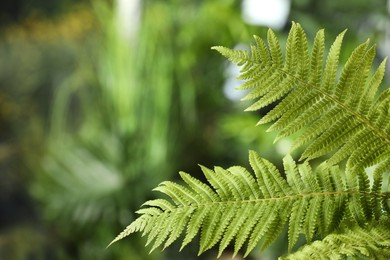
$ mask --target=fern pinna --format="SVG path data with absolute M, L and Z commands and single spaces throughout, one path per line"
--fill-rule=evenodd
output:
M 252 151 L 249 156 L 250 163 L 255 174 L 254 176 L 244 168 L 237 166 L 226 169 L 216 167 L 214 171 L 202 166 L 202 170 L 210 185 L 205 184 L 185 173 L 180 173 L 185 185 L 166 181 L 154 189 L 167 195 L 171 200 L 161 199 L 147 201 L 143 206 L 150 206 L 137 211 L 142 215 L 126 228 L 113 242 L 118 240 L 134 232 L 141 232 L 148 235 L 147 244 L 153 243 L 151 251 L 162 245 L 166 248 L 184 233 L 182 248 L 190 242 L 200 232 L 200 254 L 219 243 L 219 256 L 234 239 L 234 248 L 235 254 L 246 244 L 246 256 L 261 240 L 263 249 L 274 241 L 282 231 L 284 225 L 288 220 L 289 248 L 294 246 L 300 234 L 304 234 L 308 242 L 313 239 L 314 234 L 327 235 L 340 226 L 343 221 L 353 221 L 358 225 L 363 225 L 369 221 L 377 221 L 382 215 L 386 202 L 390 197 L 388 193 L 381 193 L 381 179 L 377 178 L 371 190 L 365 173 L 343 173 L 338 166 L 320 165 L 314 175 L 308 163 L 304 163 L 297 166 L 290 156 L 285 157 L 284 164 L 287 179 L 284 179 L 274 165 Z M 390 242 L 389 232 L 386 240 Z
M 329 235 L 321 241 L 316 241 L 309 245 L 304 247 L 299 251 L 281 259 L 309 259 L 314 260 L 319 259 L 339 259 L 339 255 L 353 255 L 358 256 L 361 258 L 371 257 L 368 259 L 390 259 L 390 250 L 389 231 L 390 221 L 384 219 L 374 223 L 370 226 L 366 228 L 363 228 L 357 225 L 347 228 L 341 229 Z
M 368 41 L 356 47 L 338 77 L 339 56 L 345 31 L 337 37 L 330 49 L 324 65 L 324 31 L 320 30 L 316 35 L 310 56 L 305 32 L 299 24 L 294 23 L 287 39 L 285 58 L 274 32 L 269 30 L 267 43 L 255 36 L 256 46 L 251 46 L 251 52 L 230 49 L 218 46 L 214 48 L 242 68 L 239 78 L 245 80 L 240 89 L 252 89 L 244 99 L 258 99 L 246 110 L 257 110 L 277 101 L 277 105 L 260 120 L 260 124 L 274 122 L 270 129 L 279 131 L 277 139 L 299 132 L 291 149 L 306 146 L 301 158 L 304 162 L 298 165 L 288 154 L 284 159 L 284 174 L 280 173 L 273 164 L 251 151 L 248 157 L 254 174 L 239 166 L 224 169 L 217 167 L 213 170 L 200 166 L 209 184 L 202 182 L 185 173 L 180 173 L 184 184 L 167 181 L 160 184 L 155 190 L 164 193 L 169 198 L 147 201 L 138 212 L 140 216 L 127 227 L 111 244 L 137 231 L 147 235 L 147 244 L 152 244 L 151 251 L 160 246 L 167 247 L 177 240 L 182 240 L 182 249 L 198 235 L 200 239 L 200 254 L 218 244 L 220 255 L 229 245 L 233 245 L 235 254 L 244 249 L 247 256 L 259 243 L 261 249 L 268 247 L 280 234 L 286 225 L 288 229 L 289 253 L 285 259 L 338 259 L 341 255 L 349 256 L 388 259 L 390 250 L 390 194 L 389 190 L 390 146 L 390 89 L 378 94 L 378 89 L 385 72 L 385 61 L 371 74 L 371 69 L 375 53 L 375 46 L 369 47 Z M 329 159 L 320 164 L 313 173 L 309 160 L 330 154 Z M 294 253 L 295 245 L 302 234 L 306 238 L 307 244 Z M 376 165 L 370 179 L 364 168 Z M 340 164 L 346 158 L 346 167 Z
M 243 99 L 247 100 L 259 99 L 246 110 L 250 111 L 257 110 L 280 100 L 276 107 L 268 113 L 258 123 L 263 124 L 277 120 L 268 130 L 280 130 L 276 139 L 288 136 L 306 127 L 305 131 L 296 139 L 292 147 L 294 149 L 303 145 L 310 143 L 302 155 L 301 159 L 312 159 L 336 151 L 329 160 L 329 164 L 335 164 L 348 157 L 348 166 L 360 166 L 367 167 L 380 162 L 390 167 L 390 89 L 385 90 L 377 99 L 375 95 L 384 75 L 386 58 L 381 64 L 372 77 L 368 77 L 375 55 L 375 46 L 369 47 L 368 40 L 355 49 L 341 72 L 341 76 L 337 80 L 337 70 L 339 66 L 339 56 L 345 31 L 338 36 L 331 47 L 326 59 L 325 67 L 323 70 L 324 52 L 324 31 L 320 30 L 316 35 L 310 57 L 305 32 L 299 24 L 294 23 L 287 39 L 286 55 L 284 59 L 278 40 L 272 30 L 268 30 L 268 45 L 260 38 L 255 36 L 256 46 L 251 46 L 251 55 L 248 51 L 234 50 L 219 46 L 214 48 L 234 63 L 243 66 L 239 78 L 246 81 L 240 88 L 253 90 Z

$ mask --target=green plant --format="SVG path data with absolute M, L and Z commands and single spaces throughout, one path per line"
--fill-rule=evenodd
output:
M 154 197 L 150 190 L 162 181 L 171 177 L 178 167 L 186 167 L 189 163 L 183 160 L 180 165 L 168 162 L 177 162 L 177 155 L 186 150 L 188 159 L 198 161 L 197 155 L 208 157 L 214 147 L 206 147 L 197 133 L 204 127 L 212 128 L 210 122 L 219 117 L 221 104 L 212 101 L 218 90 L 205 89 L 209 85 L 218 85 L 223 79 L 223 73 L 211 74 L 211 68 L 223 69 L 222 62 L 217 55 L 210 57 L 206 48 L 219 40 L 231 45 L 238 38 L 251 35 L 249 27 L 243 25 L 240 14 L 231 1 L 205 1 L 201 4 L 191 1 L 143 1 L 139 27 L 133 39 L 125 38 L 118 28 L 118 11 L 106 1 L 94 1 L 88 12 L 93 26 L 82 42 L 74 46 L 77 64 L 69 70 L 69 74 L 55 86 L 49 122 L 50 129 L 40 143 L 44 149 L 43 159 L 35 160 L 37 173 L 31 191 L 34 196 L 42 205 L 43 216 L 58 233 L 59 244 L 68 250 L 70 259 L 118 259 L 122 258 L 143 259 L 165 259 L 164 254 L 147 255 L 147 251 L 139 247 L 145 243 L 138 237 L 133 237 L 131 246 L 122 249 L 118 247 L 108 251 L 101 247 L 115 235 L 119 227 L 124 226 L 130 218 L 137 218 L 133 213 L 143 201 Z M 224 31 L 223 38 L 208 31 L 204 34 L 204 25 L 213 22 L 214 27 Z M 213 114 L 207 110 L 212 105 Z M 226 23 L 226 16 L 231 20 Z
M 249 160 L 255 175 L 237 165 L 226 170 L 218 167 L 213 170 L 200 166 L 210 186 L 184 173 L 180 173 L 185 185 L 167 181 L 154 188 L 170 198 L 147 201 L 137 213 L 142 215 L 129 225 L 112 243 L 134 232 L 141 232 L 148 235 L 147 244 L 152 244 L 152 251 L 161 245 L 167 247 L 182 236 L 182 248 L 189 243 L 200 233 L 200 254 L 219 243 L 219 255 L 234 241 L 235 254 L 246 244 L 246 256 L 261 241 L 261 249 L 268 247 L 288 224 L 289 252 L 295 251 L 296 240 L 303 234 L 307 244 L 285 258 L 292 259 L 307 259 L 338 258 L 342 255 L 383 259 L 390 257 L 390 205 L 389 179 L 388 172 L 390 165 L 390 90 L 386 89 L 377 97 L 378 89 L 384 75 L 386 59 L 371 76 L 371 69 L 375 55 L 375 46 L 369 47 L 369 40 L 358 46 L 352 53 L 338 78 L 339 56 L 345 31 L 337 37 L 329 51 L 324 65 L 325 42 L 323 29 L 317 32 L 310 56 L 306 34 L 299 24 L 293 23 L 286 45 L 286 53 L 284 58 L 276 35 L 269 29 L 266 42 L 255 36 L 256 46 L 251 46 L 251 52 L 218 47 L 212 47 L 241 68 L 240 79 L 245 80 L 240 89 L 252 90 L 244 99 L 248 100 L 257 99 L 247 110 L 255 111 L 277 102 L 276 106 L 261 119 L 259 124 L 274 122 L 269 130 L 279 130 L 276 140 L 292 135 L 296 136 L 291 150 L 305 146 L 300 159 L 303 163 L 297 164 L 289 154 L 284 159 L 284 176 L 272 164 L 251 150 Z M 316 158 L 322 163 L 313 171 L 309 163 Z M 366 169 L 371 166 L 375 168 L 371 173 Z

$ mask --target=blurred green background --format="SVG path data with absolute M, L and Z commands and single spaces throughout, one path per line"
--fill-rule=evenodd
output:
M 222 0 L 119 0 L 115 1 L 91 0 L 2 0 L 0 18 L 0 259 L 214 259 L 217 253 L 211 252 L 197 258 L 197 246 L 193 245 L 178 253 L 178 245 L 150 254 L 142 237 L 134 235 L 105 250 L 106 245 L 136 217 L 134 213 L 145 200 L 159 196 L 150 190 L 164 180 L 176 180 L 180 169 L 202 179 L 197 163 L 209 166 L 247 165 L 247 149 L 254 149 L 266 158 L 277 164 L 288 149 L 289 140 L 273 144 L 274 134 L 265 134 L 266 127 L 255 127 L 259 114 L 242 112 L 246 104 L 238 102 L 241 94 L 231 90 L 239 84 L 233 79 L 237 73 L 221 56 L 210 50 L 210 46 L 219 45 L 230 47 L 251 43 L 253 34 L 264 36 L 268 26 L 273 27 L 283 43 L 292 21 L 301 22 L 311 40 L 319 28 L 326 28 L 328 48 L 335 36 L 346 28 L 350 28 L 344 44 L 343 62 L 356 45 L 369 37 L 378 44 L 378 61 L 390 53 L 390 1 L 380 0 L 318 1 L 314 0 L 246 1 Z M 287 250 L 282 237 L 275 245 L 264 253 L 253 253 L 251 259 L 273 259 Z

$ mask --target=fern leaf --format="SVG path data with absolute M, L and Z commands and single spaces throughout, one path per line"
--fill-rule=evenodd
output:
M 371 223 L 365 228 L 363 228 L 356 226 L 349 228 L 344 228 L 326 236 L 323 240 L 314 242 L 305 246 L 298 251 L 285 257 L 278 258 L 280 259 L 340 259 L 341 256 L 362 257 L 366 259 L 390 259 L 390 224 L 388 220 L 387 221 L 383 221 Z
M 292 247 L 295 245 L 302 230 L 302 216 L 305 216 L 307 208 L 308 208 L 309 200 L 306 196 L 304 198 L 295 202 L 292 208 L 292 212 L 290 217 L 288 234 L 289 244 L 289 251 L 291 251 Z
M 291 157 L 287 156 L 284 161 L 286 180 L 274 165 L 251 150 L 248 157 L 255 174 L 253 174 L 241 167 L 235 166 L 226 170 L 216 166 L 214 171 L 203 166 L 201 168 L 209 184 L 205 184 L 185 173 L 179 173 L 185 184 L 162 182 L 155 190 L 164 193 L 170 199 L 157 199 L 146 202 L 137 213 L 142 215 L 128 226 L 112 243 L 134 232 L 141 232 L 148 236 L 146 244 L 152 244 L 151 252 L 161 245 L 165 248 L 182 237 L 182 249 L 200 233 L 200 243 L 199 254 L 219 244 L 218 257 L 230 244 L 234 244 L 235 255 L 246 244 L 246 255 L 261 242 L 261 248 L 265 248 L 278 237 L 286 223 L 288 223 L 289 235 L 289 246 L 291 250 L 302 233 L 309 242 L 315 235 L 326 235 L 339 227 L 345 216 L 361 225 L 362 219 L 366 222 L 380 217 L 384 200 L 388 200 L 386 193 L 382 193 L 379 188 L 381 181 L 377 179 L 371 188 L 367 180 L 360 175 L 359 168 L 354 168 L 354 173 L 343 174 L 337 166 L 320 165 L 315 174 L 308 163 L 297 165 Z M 379 173 L 376 178 L 381 178 Z
M 141 231 L 144 229 L 147 222 L 146 219 L 152 217 L 149 215 L 145 214 L 140 217 L 136 219 L 136 220 L 126 227 L 126 229 L 121 232 L 107 247 L 111 246 L 112 244 L 133 233 Z
M 280 206 L 279 215 L 278 215 L 274 218 L 265 234 L 260 247 L 260 251 L 264 251 L 267 248 L 277 239 L 284 228 L 284 225 L 280 225 L 286 217 L 290 214 L 289 210 L 291 209 L 291 205 L 290 201 L 286 201 Z
M 254 111 L 262 108 L 272 103 L 276 103 L 275 107 L 260 120 L 259 125 L 274 121 L 269 131 L 279 130 L 276 140 L 300 132 L 291 149 L 308 145 L 300 158 L 310 160 L 328 154 L 332 155 L 328 165 L 336 165 L 344 159 L 348 160 L 349 165 L 371 166 L 386 160 L 390 155 L 390 90 L 385 90 L 377 99 L 378 89 L 384 75 L 386 58 L 370 77 L 373 62 L 375 55 L 375 46 L 370 47 L 368 40 L 353 51 L 338 78 L 339 59 L 346 30 L 340 34 L 333 43 L 326 58 L 325 66 L 323 69 L 323 61 L 325 57 L 324 31 L 320 30 L 316 35 L 310 56 L 306 35 L 299 23 L 293 23 L 287 40 L 285 59 L 280 51 L 280 46 L 274 33 L 270 29 L 267 36 L 267 43 L 256 36 L 255 41 L 257 45 L 252 47 L 252 54 L 235 51 L 222 47 L 213 48 L 232 61 L 242 66 L 239 78 L 245 80 L 241 88 L 252 90 L 244 99 L 249 100 L 256 100 L 246 111 Z
M 318 217 L 320 213 L 323 197 L 322 197 L 316 196 L 318 197 L 314 197 L 310 200 L 310 204 L 308 210 L 307 208 L 307 213 L 304 220 L 305 221 L 303 225 L 305 237 L 307 238 L 307 241 L 311 241 L 315 233 L 315 231 L 319 224 L 318 223 Z
M 260 216 L 264 214 L 263 210 L 265 209 L 263 208 L 259 208 L 262 210 L 257 209 L 256 207 L 252 207 L 251 211 L 247 215 L 251 217 L 250 218 L 242 228 L 243 229 L 240 233 L 236 238 L 234 248 L 234 256 L 237 255 L 237 254 L 247 240 L 253 229 L 253 228 L 259 220 Z
M 181 249 L 185 247 L 189 242 L 191 242 L 198 232 L 205 218 L 211 210 L 211 206 L 204 206 L 206 207 L 201 207 L 193 213 L 187 227 L 187 233 L 184 239 L 182 244 Z
M 259 208 L 262 210 L 262 214 L 259 219 L 259 221 L 255 224 L 248 242 L 248 246 L 245 255 L 246 256 L 258 245 L 259 241 L 263 238 L 267 231 L 268 230 L 272 227 L 278 218 L 278 212 L 282 206 L 277 203 L 274 203 L 270 202 L 272 203 L 268 203 Z
M 240 229 L 246 221 L 250 216 L 249 212 L 250 213 L 256 205 L 250 203 L 246 203 L 241 206 L 239 210 L 240 214 L 235 216 L 232 221 L 227 228 L 222 239 L 221 238 L 219 250 L 218 257 L 222 254 L 224 250 L 229 244 L 240 230 Z
M 171 218 L 176 220 L 175 221 L 172 227 L 171 233 L 169 237 L 166 241 L 164 245 L 164 249 L 165 248 L 169 246 L 175 241 L 177 240 L 188 222 L 192 211 L 187 211 L 183 210 L 181 211 L 179 210 L 177 211 L 179 214 L 177 218 Z
M 215 231 L 216 232 L 213 232 L 211 236 L 211 240 L 207 241 L 204 241 L 205 244 L 201 244 L 200 247 L 206 248 L 206 250 L 207 250 L 211 248 L 219 242 L 223 237 L 225 231 L 231 222 L 231 220 L 235 217 L 237 210 L 238 207 L 239 209 L 239 203 L 234 203 L 233 201 L 230 206 L 224 205 L 223 206 L 223 212 L 220 216 L 218 225 Z
M 222 215 L 223 214 L 225 210 L 225 206 L 223 204 L 219 204 L 214 206 L 214 208 L 212 212 L 207 216 L 206 217 L 202 226 L 202 228 L 200 240 L 200 245 L 199 254 L 200 254 L 207 250 L 211 248 L 217 243 L 220 238 L 221 237 L 215 237 L 216 232 L 214 231 L 221 227 L 220 222 Z M 211 243 L 211 242 L 214 238 L 215 242 Z

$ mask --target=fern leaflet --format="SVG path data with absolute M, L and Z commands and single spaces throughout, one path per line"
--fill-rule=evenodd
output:
M 376 94 L 385 72 L 386 58 L 375 71 L 372 77 L 369 76 L 375 53 L 375 46 L 369 47 L 368 40 L 355 49 L 342 70 L 339 78 L 337 78 L 337 70 L 339 66 L 339 56 L 345 31 L 338 36 L 331 47 L 326 59 L 325 68 L 323 64 L 325 52 L 325 42 L 324 31 L 320 30 L 315 37 L 310 56 L 306 35 L 300 24 L 293 23 L 287 41 L 285 59 L 283 56 L 280 45 L 273 31 L 269 29 L 267 39 L 268 45 L 260 37 L 255 36 L 256 46 L 251 46 L 251 55 L 248 51 L 234 50 L 219 46 L 213 48 L 242 68 L 239 78 L 246 81 L 239 88 L 252 90 L 244 99 L 249 100 L 258 100 L 246 110 L 251 111 L 260 109 L 278 101 L 277 105 L 260 120 L 259 125 L 275 121 L 269 130 L 279 130 L 276 140 L 285 137 L 302 130 L 302 134 L 295 140 L 292 149 L 308 144 L 300 159 L 313 159 L 332 152 L 333 156 L 327 162 L 333 166 L 348 157 L 348 167 L 357 166 L 368 167 L 386 160 L 390 157 L 390 89 L 385 90 L 377 99 Z
M 359 226 L 355 226 L 347 228 L 342 228 L 331 234 L 330 234 L 320 241 L 316 241 L 308 245 L 304 246 L 298 251 L 285 257 L 279 258 L 287 260 L 290 259 L 340 259 L 340 256 L 354 256 L 366 259 L 390 259 L 390 224 L 388 220 L 383 220 L 364 228 Z
M 365 172 L 356 172 L 345 174 L 336 166 L 320 165 L 314 174 L 308 163 L 297 165 L 290 156 L 284 157 L 285 179 L 273 164 L 251 151 L 248 158 L 255 175 L 241 167 L 235 166 L 228 169 L 217 167 L 213 170 L 201 166 L 209 185 L 205 184 L 185 173 L 180 173 L 185 185 L 167 181 L 154 188 L 168 196 L 169 200 L 159 199 L 148 201 L 137 213 L 142 215 L 128 226 L 111 244 L 134 232 L 141 232 L 148 237 L 148 244 L 152 244 L 151 251 L 162 245 L 166 247 L 183 235 L 182 248 L 190 242 L 200 233 L 200 254 L 219 243 L 219 256 L 233 240 L 235 255 L 246 245 L 246 256 L 261 240 L 263 247 L 267 246 L 277 238 L 284 224 L 288 222 L 289 238 L 289 249 L 294 246 L 300 234 L 304 234 L 308 242 L 317 234 L 325 236 L 339 227 L 344 218 L 352 219 L 358 225 L 377 219 L 382 215 L 383 206 L 389 198 L 389 194 L 381 192 L 380 180 L 370 188 Z

